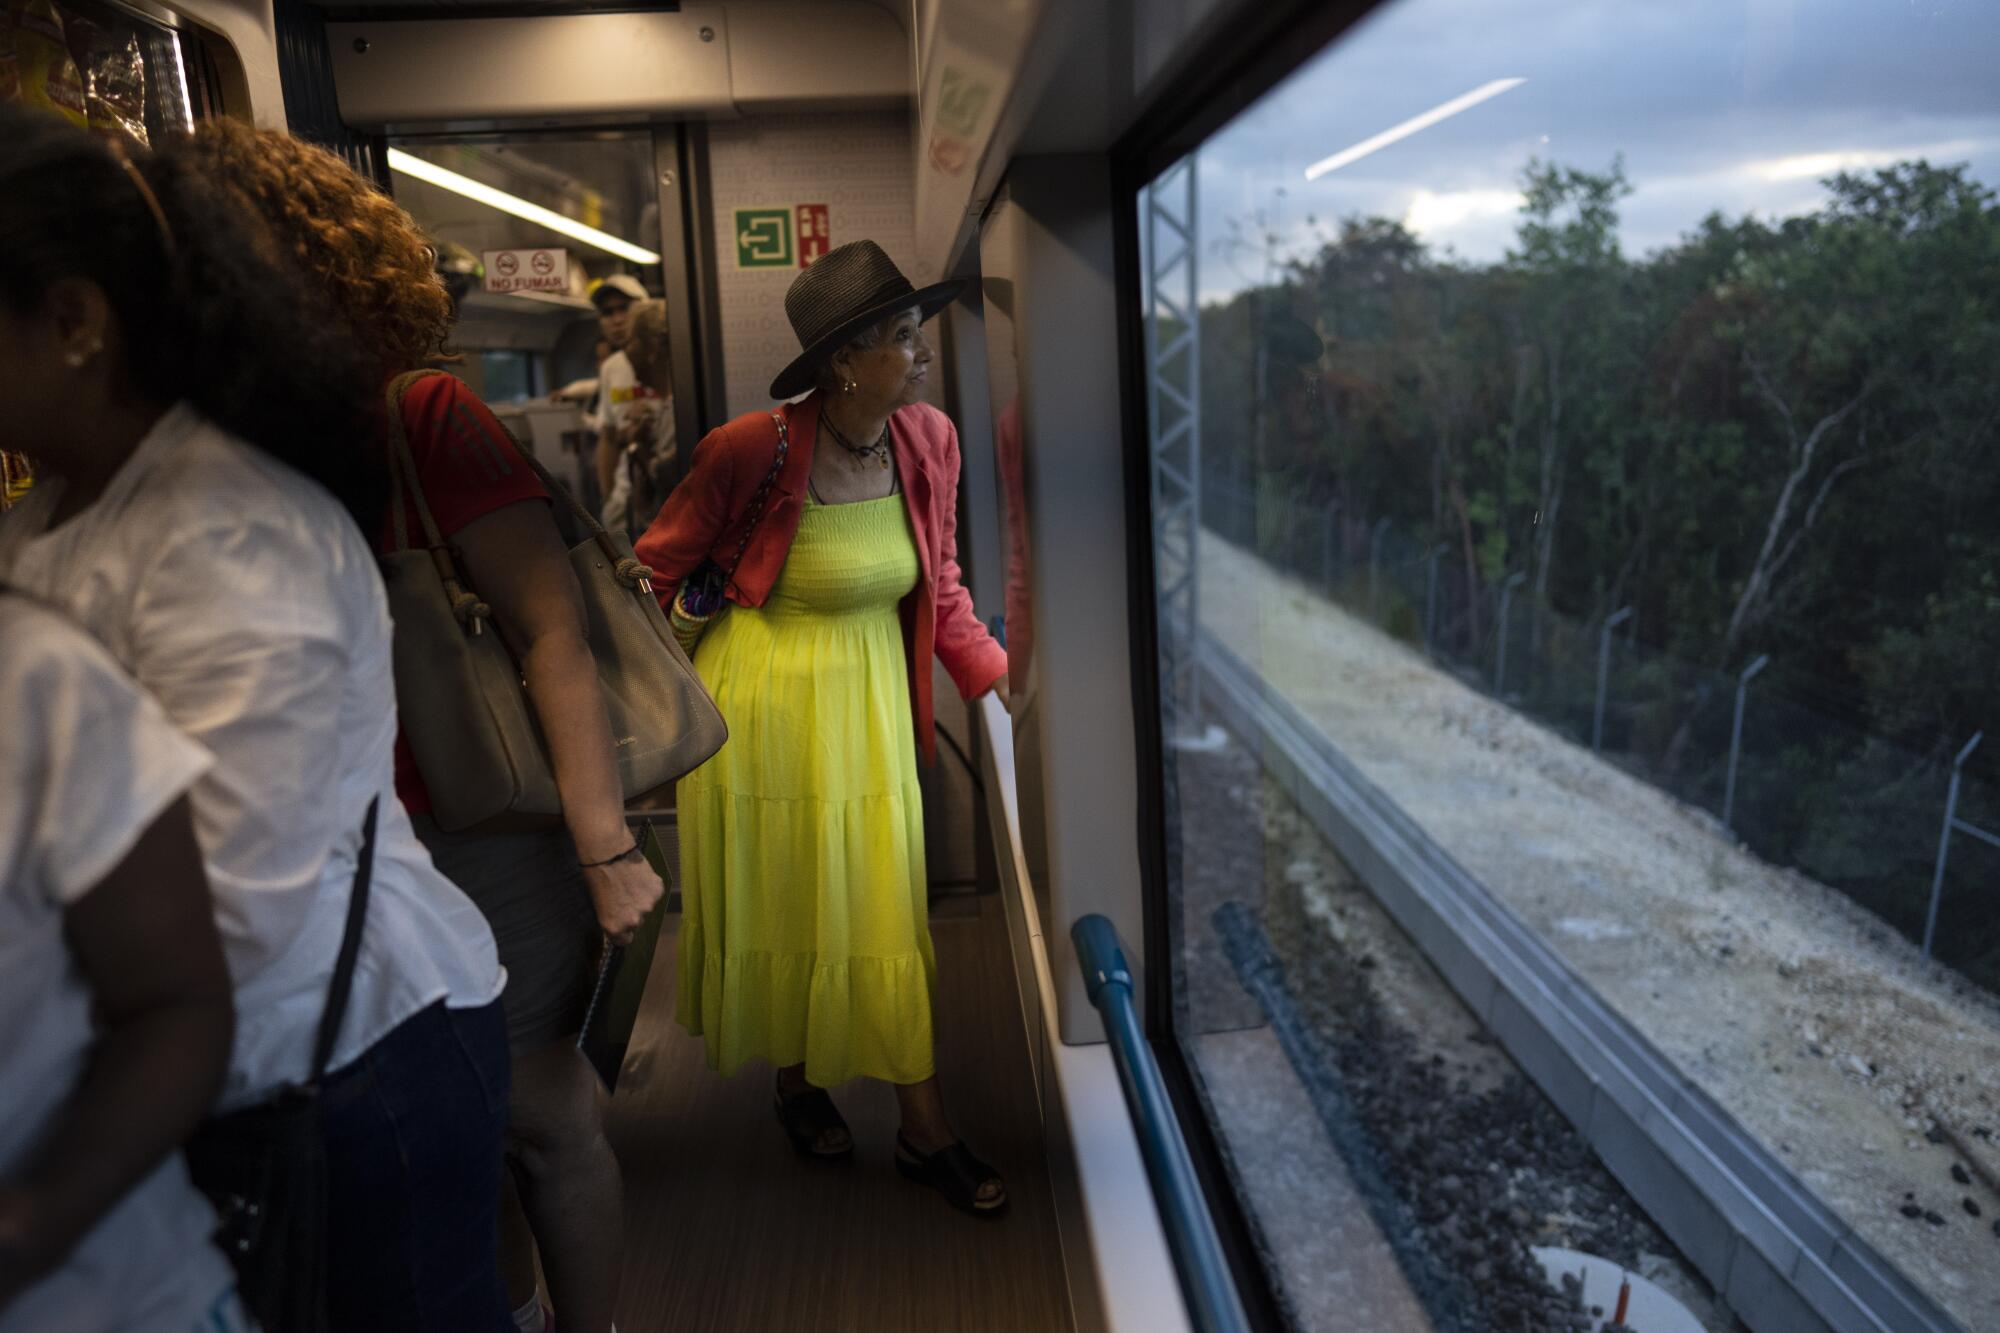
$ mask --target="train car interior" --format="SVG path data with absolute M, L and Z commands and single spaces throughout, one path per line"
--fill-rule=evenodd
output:
M 771 377 L 798 353 L 785 292 L 833 247 L 874 240 L 915 284 L 968 283 L 925 331 L 937 359 L 925 393 L 958 430 L 957 554 L 977 615 L 1006 645 L 1010 698 L 967 701 L 934 663 L 939 758 L 921 770 L 940 1071 L 958 1122 L 1008 1176 L 1008 1215 L 975 1222 L 896 1176 L 894 1095 L 879 1083 L 843 1092 L 856 1161 L 836 1170 L 782 1151 L 764 1066 L 722 1079 L 676 1020 L 679 834 L 671 801 L 630 815 L 671 892 L 609 1115 L 626 1191 L 620 1330 L 1412 1331 L 1654 1333 L 2000 1329 L 2000 767 L 1994 669 L 2000 426 L 2000 15 L 1975 0 L 1704 0 L 1655 8 L 1568 0 L 601 0 L 24 0 L 106 31 L 146 77 L 130 113 L 154 139 L 217 116 L 288 129 L 355 165 L 422 226 L 456 303 L 450 370 L 591 513 L 635 539 L 718 425 L 771 406 Z

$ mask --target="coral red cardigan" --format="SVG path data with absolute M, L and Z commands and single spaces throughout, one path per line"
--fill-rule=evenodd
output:
M 897 468 L 919 555 L 920 580 L 900 608 L 916 734 L 927 763 L 935 760 L 931 659 L 935 652 L 965 699 L 980 696 L 1007 674 L 1007 655 L 977 619 L 956 558 L 956 509 L 960 456 L 955 427 L 943 413 L 926 403 L 897 409 L 889 421 Z M 707 557 L 726 567 L 740 539 L 753 495 L 775 458 L 779 431 L 768 410 L 738 417 L 706 435 L 695 450 L 690 469 L 636 545 L 639 558 L 654 570 L 654 588 L 666 609 L 681 582 Z M 755 607 L 765 603 L 789 554 L 809 486 L 821 397 L 817 392 L 799 403 L 775 408 L 786 416 L 790 448 L 762 516 L 726 591 L 731 603 Z

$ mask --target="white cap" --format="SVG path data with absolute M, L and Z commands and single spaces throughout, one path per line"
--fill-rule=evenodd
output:
M 590 299 L 595 303 L 607 292 L 623 294 L 634 301 L 642 301 L 648 299 L 648 294 L 642 284 L 635 278 L 626 274 L 615 274 L 602 280 L 591 292 Z

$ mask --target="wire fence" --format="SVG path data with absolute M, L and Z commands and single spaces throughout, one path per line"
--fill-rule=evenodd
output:
M 1760 656 L 1724 673 L 1652 647 L 1653 633 L 1626 607 L 1586 623 L 1543 605 L 1524 572 L 1493 582 L 1467 578 L 1464 552 L 1410 534 L 1386 520 L 1339 512 L 1297 494 L 1258 492 L 1215 468 L 1202 479 L 1203 527 L 1314 585 L 1342 609 L 1425 651 L 1440 668 L 1715 818 L 1722 830 L 1764 859 L 1838 889 L 1935 958 L 2000 992 L 2000 786 L 1963 771 L 1981 737 L 1960 737 L 1922 755 L 1828 710 L 1807 673 Z

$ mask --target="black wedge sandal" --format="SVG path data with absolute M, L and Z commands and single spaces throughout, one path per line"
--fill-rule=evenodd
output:
M 795 1150 L 802 1155 L 822 1160 L 842 1159 L 851 1156 L 853 1151 L 853 1135 L 828 1093 L 823 1089 L 815 1087 L 804 1092 L 788 1095 L 774 1088 L 775 1110 L 779 1121 Z M 821 1136 L 835 1129 L 847 1134 L 848 1143 L 840 1149 L 826 1150 L 819 1146 Z
M 971 1215 L 983 1218 L 997 1217 L 1007 1209 L 1008 1201 L 1004 1183 L 996 1170 L 974 1156 L 960 1140 L 928 1155 L 920 1154 L 899 1132 L 896 1144 L 896 1168 L 905 1177 L 935 1189 L 955 1207 Z M 980 1187 L 989 1182 L 999 1184 L 1000 1192 L 996 1198 L 982 1201 L 978 1196 Z

